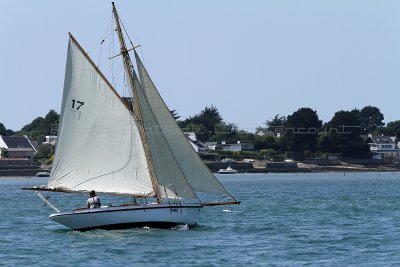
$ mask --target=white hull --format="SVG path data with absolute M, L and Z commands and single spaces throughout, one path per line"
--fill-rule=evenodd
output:
M 235 174 L 238 172 L 236 171 L 229 171 L 221 170 L 217 172 L 220 174 Z
M 145 205 L 132 205 L 112 207 L 107 207 L 95 209 L 80 209 L 68 212 L 63 212 L 52 214 L 48 218 L 75 230 L 110 229 L 116 229 L 147 226 L 161 228 L 169 228 L 175 225 L 182 224 L 195 225 L 202 207 L 198 204 L 184 204 L 180 205 L 170 204 L 149 204 Z
M 233 169 L 221 169 L 217 172 L 220 174 L 235 174 L 239 171 L 237 171 Z

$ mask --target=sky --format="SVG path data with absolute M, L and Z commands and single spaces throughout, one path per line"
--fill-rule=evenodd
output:
M 336 111 L 358 109 L 368 105 L 377 106 L 385 116 L 385 122 L 400 120 L 400 1 L 337 0 L 333 1 L 309 0 L 250 0 L 207 0 L 197 1 L 169 0 L 127 1 L 115 1 L 121 17 L 136 45 L 141 44 L 140 51 L 146 67 L 167 105 L 183 118 L 197 114 L 207 106 L 215 105 L 226 122 L 235 123 L 242 129 L 251 131 L 276 115 L 289 115 L 303 106 L 315 109 L 324 122 L 329 121 Z M 12 130 L 18 130 L 38 116 L 44 117 L 51 108 L 60 112 L 68 38 L 70 31 L 95 61 L 109 49 L 100 44 L 107 32 L 111 17 L 111 2 L 102 0 L 20 1 L 0 0 L 0 122 Z M 104 64 L 105 72 L 109 72 L 109 64 Z

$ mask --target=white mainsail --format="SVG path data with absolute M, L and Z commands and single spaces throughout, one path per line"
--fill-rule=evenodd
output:
M 131 113 L 111 86 L 101 74 L 76 41 L 71 37 L 69 42 L 59 130 L 55 158 L 48 184 L 48 188 L 75 191 L 84 191 L 95 190 L 101 192 L 137 195 L 153 195 L 153 190 L 145 154 L 137 126 Z
M 150 126 L 152 131 L 157 131 L 157 133 L 151 136 L 160 137 L 152 142 L 157 142 L 162 137 L 167 143 L 166 147 L 171 155 L 171 159 L 173 159 L 179 167 L 183 174 L 188 180 L 194 191 L 215 194 L 221 194 L 231 196 L 204 164 L 198 155 L 189 143 L 164 102 L 146 70 L 136 52 L 135 50 L 135 56 L 142 89 L 144 90 L 145 98 L 154 117 L 147 126 L 148 129 Z

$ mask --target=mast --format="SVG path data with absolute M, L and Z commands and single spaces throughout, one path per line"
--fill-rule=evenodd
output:
M 143 144 L 150 175 L 153 188 L 157 199 L 157 203 L 161 203 L 161 195 L 160 193 L 156 175 L 152 161 L 151 156 L 150 148 L 148 142 L 147 137 L 145 133 L 144 126 L 139 106 L 137 93 L 135 88 L 134 81 L 131 68 L 132 64 L 124 39 L 120 24 L 119 17 L 113 1 L 112 3 L 113 13 L 115 20 L 118 36 L 120 42 L 121 48 L 120 48 L 122 57 L 123 56 L 125 72 L 127 74 L 133 98 L 135 112 L 134 113 L 135 118 L 137 122 L 141 140 Z

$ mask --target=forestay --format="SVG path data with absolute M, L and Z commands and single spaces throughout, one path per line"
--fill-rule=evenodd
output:
M 76 191 L 83 191 L 94 190 L 102 192 L 138 195 L 152 195 L 153 189 L 143 147 L 137 126 L 130 112 L 118 95 L 75 40 L 72 36 L 69 42 L 64 86 L 57 147 L 53 166 L 48 184 L 48 188 Z

